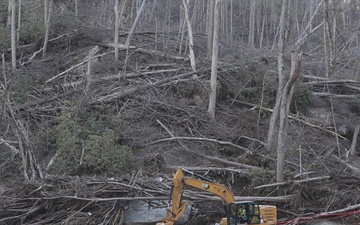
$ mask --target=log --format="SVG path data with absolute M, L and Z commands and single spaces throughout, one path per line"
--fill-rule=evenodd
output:
M 346 98 L 355 99 L 360 98 L 360 96 L 358 95 L 344 95 L 336 94 L 328 93 L 312 92 L 311 94 L 312 96 L 323 97 L 328 97 L 330 96 L 336 98 Z
M 203 157 L 209 160 L 219 162 L 225 164 L 234 166 L 238 167 L 243 168 L 254 170 L 258 170 L 262 168 L 254 166 L 253 166 L 241 163 L 234 162 L 222 159 L 215 157 L 203 155 L 200 155 Z
M 326 212 L 318 214 L 318 216 L 326 216 L 328 215 L 335 214 L 343 212 L 347 212 L 353 210 L 358 209 L 360 208 L 360 204 L 355 204 L 357 205 L 352 205 L 342 209 Z M 360 212 L 353 212 L 357 214 Z
M 178 79 L 190 76 L 207 71 L 209 69 L 202 69 L 194 72 L 190 72 L 173 76 L 160 80 L 156 82 L 144 85 L 141 85 L 137 87 L 126 89 L 128 90 L 121 90 L 123 91 L 113 93 L 108 95 L 102 96 L 92 102 L 92 103 L 103 102 L 109 102 L 114 100 L 115 99 L 120 99 L 132 94 L 138 91 L 157 86 L 157 85 L 161 85 Z
M 148 144 L 146 146 L 151 145 L 163 142 L 172 141 L 184 140 L 197 141 L 214 142 L 221 145 L 227 145 L 243 150 L 248 154 L 254 155 L 253 154 L 252 150 L 249 149 L 232 143 L 233 142 L 220 141 L 215 139 L 209 138 L 191 137 L 172 137 L 170 138 L 166 138 L 155 141 Z
M 332 154 L 332 157 L 339 162 L 340 162 L 346 166 L 348 168 L 354 172 L 355 174 L 360 175 L 360 168 L 354 166 L 341 159 L 336 156 L 337 155 Z
M 127 201 L 136 201 L 143 200 L 141 201 L 162 200 L 168 200 L 169 196 L 142 197 L 127 197 L 105 198 L 90 198 L 86 197 L 68 196 L 55 196 L 55 197 L 33 198 L 26 198 L 26 200 L 46 200 L 65 199 L 69 199 L 82 201 L 101 202 L 105 202 L 122 200 Z M 287 202 L 291 201 L 292 197 L 292 195 L 286 195 L 284 196 L 269 197 L 257 196 L 234 196 L 236 201 L 256 201 L 277 202 Z M 203 197 L 190 196 L 186 194 L 184 194 L 184 198 L 187 199 L 191 200 L 212 201 L 221 201 L 223 200 L 219 197 L 215 196 L 201 196 Z
M 345 80 L 334 80 L 325 79 L 318 81 L 314 81 L 302 83 L 305 85 L 326 85 L 324 84 L 332 85 L 330 84 L 335 85 L 337 85 L 342 84 L 340 85 L 347 84 L 353 84 L 360 85 L 360 83 L 359 81 L 351 80 L 343 79 Z
M 91 59 L 87 58 L 83 61 L 77 64 L 62 72 L 45 81 L 45 84 L 47 84 L 65 75 L 69 72 L 87 63 L 88 63 L 89 60 L 92 60 L 106 55 L 109 54 L 113 53 L 114 51 L 110 52 L 107 52 L 102 54 L 96 55 L 95 56 L 90 58 Z
M 187 61 L 190 60 L 186 58 L 181 56 L 171 55 L 164 52 L 153 50 L 146 49 L 142 48 L 139 48 L 135 46 L 130 46 L 127 48 L 127 46 L 122 44 L 118 44 L 119 49 L 122 50 L 128 50 L 126 49 L 133 50 L 134 52 L 147 53 L 145 54 L 155 55 L 171 59 L 176 60 Z M 96 44 L 103 47 L 108 47 L 113 48 L 116 46 L 114 45 L 116 44 L 112 43 L 101 42 Z
M 308 216 L 301 216 L 290 220 L 284 221 L 277 223 L 280 225 L 284 224 L 291 225 L 302 224 L 306 222 L 306 221 L 310 221 L 319 218 L 323 218 L 320 220 L 326 220 L 326 217 L 332 218 L 330 217 L 335 216 L 340 216 L 341 218 L 341 213 L 348 212 L 346 215 L 347 216 L 355 215 L 360 213 L 360 210 L 349 212 L 350 211 L 355 210 L 360 208 L 360 204 L 356 204 L 342 209 L 326 212 Z
M 268 197 L 256 196 L 233 196 L 235 197 L 235 201 L 250 201 L 269 202 L 289 202 L 292 200 L 293 196 L 291 195 L 287 195 L 283 196 Z M 205 198 L 205 200 L 212 201 L 222 201 L 220 197 L 214 196 L 209 196 Z
M 284 182 L 280 182 L 271 184 L 262 185 L 254 187 L 254 189 L 258 189 L 268 187 L 279 186 L 291 184 L 296 184 L 308 182 L 321 180 L 325 179 L 329 179 L 331 177 L 329 176 L 320 176 L 322 177 L 306 178 L 308 179 L 298 180 L 293 180 Z
M 175 169 L 175 170 L 179 168 L 183 168 L 187 170 L 200 172 L 209 171 L 218 171 L 234 173 L 245 174 L 249 174 L 249 170 L 245 169 L 238 169 L 226 167 L 223 168 L 219 167 L 198 167 L 180 166 L 166 166 L 166 168 L 171 169 Z

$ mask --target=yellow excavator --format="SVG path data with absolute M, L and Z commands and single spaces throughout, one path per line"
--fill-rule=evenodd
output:
M 259 205 L 252 201 L 241 201 L 235 202 L 235 198 L 231 191 L 226 186 L 212 181 L 212 180 L 200 175 L 184 169 L 179 168 L 176 172 L 173 178 L 173 182 L 171 190 L 169 205 L 171 200 L 172 206 L 167 208 L 167 214 L 162 222 L 155 224 L 158 225 L 173 225 L 183 214 L 188 205 L 189 204 L 182 200 L 185 185 L 193 187 L 208 192 L 212 193 L 220 197 L 223 201 L 226 214 L 226 217 L 221 219 L 220 223 L 216 223 L 215 225 L 227 225 L 250 224 L 254 224 L 275 225 L 277 222 L 277 211 L 276 206 L 268 205 Z M 186 177 L 184 172 L 188 173 L 200 179 Z

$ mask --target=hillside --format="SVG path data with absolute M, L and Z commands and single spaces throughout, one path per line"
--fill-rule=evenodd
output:
M 113 28 L 101 21 L 97 24 L 85 18 L 98 7 L 81 0 L 80 16 L 74 19 L 71 8 L 68 4 L 52 24 L 46 57 L 40 54 L 44 38 L 41 34 L 28 43 L 17 46 L 17 68 L 15 72 L 11 69 L 11 50 L 3 52 L 0 95 L 1 99 L 0 176 L 0 224 L 33 224 L 41 220 L 53 223 L 69 222 L 87 224 L 108 224 L 120 222 L 112 210 L 116 203 L 111 198 L 133 198 L 150 197 L 154 200 L 166 200 L 170 189 L 172 173 L 180 167 L 205 175 L 227 186 L 239 197 L 252 197 L 258 202 L 277 206 L 282 219 L 341 209 L 351 206 L 353 211 L 359 208 L 360 160 L 358 129 L 360 122 L 358 59 L 360 55 L 349 48 L 338 53 L 336 72 L 332 77 L 325 77 L 323 51 L 312 49 L 318 40 L 316 35 L 305 45 L 300 77 L 296 84 L 291 106 L 286 140 L 285 183 L 276 184 L 276 150 L 265 150 L 271 114 L 275 103 L 278 82 L 277 49 L 268 47 L 258 48 L 249 47 L 242 39 L 230 43 L 222 39 L 219 48 L 216 118 L 212 120 L 208 114 L 211 62 L 206 56 L 207 36 L 202 32 L 195 32 L 196 71 L 192 71 L 186 42 L 180 43 L 176 31 L 157 32 L 153 26 L 146 27 L 145 20 L 134 34 L 129 47 L 124 48 L 129 32 L 122 29 L 119 35 L 119 63 L 114 60 Z M 186 192 L 186 198 L 191 199 L 199 210 L 190 224 L 210 224 L 220 219 L 221 202 L 196 197 L 193 192 Z M 290 49 L 285 54 L 285 74 L 290 74 Z M 343 218 L 344 223 L 359 220 L 356 215 Z M 90 219 L 80 212 L 91 211 L 93 215 Z M 155 183 L 158 177 L 164 178 L 163 184 Z M 98 198 L 106 200 L 96 203 L 88 201 Z M 53 9 L 63 9 L 59 2 Z M 261 197 L 275 197 L 272 201 Z M 160 11 L 161 6 L 153 4 Z

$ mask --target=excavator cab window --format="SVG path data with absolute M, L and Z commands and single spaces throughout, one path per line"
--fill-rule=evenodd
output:
M 228 220 L 228 225 L 251 224 L 259 224 L 261 223 L 261 219 L 259 207 L 260 206 L 253 202 L 239 202 L 237 203 L 230 203 L 228 213 L 229 211 Z

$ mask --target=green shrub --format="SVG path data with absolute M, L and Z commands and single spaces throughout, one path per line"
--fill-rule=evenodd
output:
M 260 169 L 256 170 L 252 170 L 250 173 L 251 181 L 251 186 L 254 187 L 261 185 L 262 185 L 273 182 L 276 176 L 275 172 L 267 169 Z
M 37 41 L 44 33 L 44 23 L 42 19 L 40 18 L 35 17 L 30 20 L 23 21 L 20 28 L 19 35 L 19 44 L 22 45 L 33 43 Z
M 125 172 L 129 172 L 137 166 L 131 149 L 127 146 L 116 143 L 118 133 L 110 127 L 111 116 L 104 114 L 100 117 L 98 112 L 87 112 L 88 120 L 81 119 L 76 110 L 69 108 L 63 111 L 59 123 L 56 128 L 56 133 L 58 158 L 53 168 L 54 172 L 58 172 L 74 174 L 87 174 L 100 173 L 108 175 L 120 174 Z
M 11 44 L 10 39 L 10 29 L 5 27 L 5 26 L 0 25 L 0 50 L 2 50 L 10 48 Z
M 46 156 L 50 154 L 53 154 L 53 150 L 56 149 L 56 132 L 54 128 L 49 127 L 47 128 L 41 129 L 40 128 L 36 134 L 36 144 L 37 148 L 42 156 Z
M 0 3 L 0 24 L 2 25 L 6 25 L 6 24 L 8 17 L 8 4 L 4 2 L 2 3 Z
M 295 110 L 292 111 L 297 111 L 293 113 L 299 113 L 306 114 L 312 103 L 311 92 L 311 91 L 309 88 L 305 87 L 296 87 L 296 92 L 295 90 L 294 97 L 293 106 L 295 106 Z
M 23 4 L 21 8 L 22 10 L 21 23 L 19 33 L 19 44 L 22 45 L 33 43 L 40 39 L 44 34 L 44 9 L 41 7 L 36 7 L 35 8 L 33 4 Z
M 78 169 L 79 165 L 79 161 L 81 152 L 81 140 L 78 136 L 78 132 L 80 128 L 77 123 L 77 118 L 73 116 L 73 112 L 67 110 L 63 111 L 60 119 L 60 123 L 57 125 L 56 130 L 57 147 L 58 157 L 55 165 L 54 166 L 54 170 L 61 171 L 69 173 L 76 173 Z
M 109 129 L 104 132 L 102 136 L 96 135 L 90 135 L 85 143 L 84 165 L 83 163 L 82 169 L 93 169 L 113 174 L 117 174 L 123 172 L 130 172 L 133 167 L 134 169 L 135 163 L 134 158 L 131 150 L 128 146 L 118 145 L 114 144 L 114 131 Z
M 24 104 L 28 99 L 29 86 L 30 78 L 28 75 L 24 74 L 17 74 L 15 78 L 10 82 L 9 86 L 10 92 L 10 96 L 11 100 L 18 104 Z

